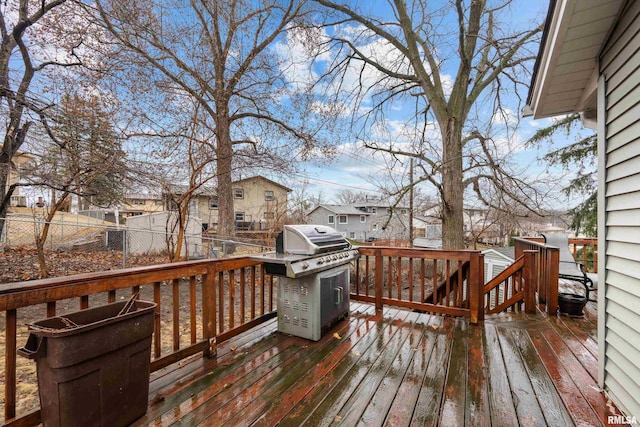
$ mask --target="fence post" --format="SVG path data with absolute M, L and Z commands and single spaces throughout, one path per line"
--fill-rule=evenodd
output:
M 477 324 L 484 320 L 484 306 L 483 302 L 484 294 L 484 277 L 483 273 L 484 263 L 484 255 L 478 252 L 470 254 L 470 262 L 468 278 L 467 278 L 469 286 L 469 296 L 470 322 L 473 324 Z
M 128 237 L 128 234 L 125 228 L 124 230 L 123 228 L 121 236 L 122 240 L 122 248 L 123 264 L 123 268 L 126 268 L 127 248 L 126 242 Z
M 537 251 L 527 250 L 523 252 L 524 258 L 524 308 L 526 313 L 535 314 L 536 310 L 536 299 L 537 279 L 536 265 Z
M 383 297 L 383 260 L 381 248 L 374 251 L 375 257 L 375 305 L 376 311 L 381 311 L 383 308 L 382 295 Z

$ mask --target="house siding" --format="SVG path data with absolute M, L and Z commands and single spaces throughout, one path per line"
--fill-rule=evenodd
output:
M 604 108 L 604 116 L 599 119 L 603 124 L 599 131 L 599 143 L 604 142 L 598 152 L 605 157 L 600 159 L 601 184 L 600 209 L 604 214 L 604 221 L 599 230 L 604 245 L 598 247 L 606 252 L 606 263 L 600 277 L 607 284 L 599 294 L 601 315 L 600 320 L 605 325 L 598 331 L 605 334 L 600 337 L 601 373 L 604 386 L 627 415 L 640 416 L 640 301 L 640 84 L 640 2 L 629 1 L 600 56 L 600 73 L 602 80 L 599 99 Z
M 308 215 L 308 222 L 311 224 L 326 225 L 331 227 L 346 237 L 361 241 L 365 241 L 369 232 L 370 220 L 367 216 L 365 223 L 360 221 L 360 215 L 350 214 L 346 214 L 348 223 L 344 224 L 339 223 L 338 217 L 345 214 L 331 211 L 323 206 L 320 206 Z M 328 219 L 330 215 L 334 216 L 334 223 L 329 223 Z

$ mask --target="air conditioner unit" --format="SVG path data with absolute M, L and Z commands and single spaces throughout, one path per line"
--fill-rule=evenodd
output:
M 10 201 L 10 205 L 16 207 L 26 207 L 26 196 L 20 195 L 12 195 Z

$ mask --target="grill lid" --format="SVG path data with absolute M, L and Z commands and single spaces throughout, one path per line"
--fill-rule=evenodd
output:
M 283 232 L 283 239 L 282 252 L 291 254 L 312 255 L 350 248 L 350 244 L 341 234 L 331 227 L 320 225 L 314 225 L 300 224 L 298 225 L 284 225 Z

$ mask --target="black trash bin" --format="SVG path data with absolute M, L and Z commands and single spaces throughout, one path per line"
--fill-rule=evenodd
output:
M 146 413 L 148 402 L 151 339 L 154 326 L 155 303 L 135 300 L 101 306 L 35 322 L 29 325 L 30 333 L 26 346 L 18 350 L 20 355 L 36 360 L 42 419 L 45 426 L 125 426 Z

